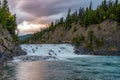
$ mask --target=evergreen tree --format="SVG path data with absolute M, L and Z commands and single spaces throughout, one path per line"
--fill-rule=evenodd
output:
M 71 18 L 71 9 L 69 9 L 68 12 L 66 19 L 66 25 L 65 26 L 67 30 L 68 28 L 68 31 L 71 27 L 71 21 L 72 23 Z
M 120 23 L 120 4 L 119 4 L 116 10 L 117 10 L 117 14 L 116 15 L 118 23 Z
M 9 11 L 8 2 L 7 0 L 3 0 L 3 1 L 0 8 L 0 24 L 4 27 L 2 28 L 8 29 L 8 30 L 15 40 L 17 39 L 17 37 L 15 31 L 17 26 L 16 21 L 16 15 L 11 15 L 13 14 Z
M 88 41 L 87 46 L 88 48 L 92 48 L 93 47 L 94 39 L 94 32 L 91 28 L 89 32 L 88 30 Z
M 83 22 L 84 16 L 84 12 L 85 14 L 84 8 L 82 8 L 80 7 L 78 15 L 78 21 L 80 25 L 83 25 L 84 21 Z
M 115 4 L 117 7 L 118 3 L 118 0 L 115 0 Z
M 89 10 L 92 10 L 92 0 L 90 3 Z
M 119 24 L 120 22 L 120 2 L 119 4 L 118 0 L 112 1 L 113 0 L 107 1 L 109 0 L 103 0 L 101 5 L 96 7 L 98 8 L 95 10 L 92 9 L 92 2 L 90 2 L 90 6 L 85 9 L 84 8 L 80 8 L 77 12 L 77 10 L 71 14 L 71 9 L 69 9 L 67 16 L 65 19 L 61 18 L 58 20 L 55 21 L 57 22 L 50 24 L 52 25 L 48 26 L 50 27 L 44 30 L 37 34 L 42 34 L 38 36 L 40 36 L 46 32 L 50 31 L 49 30 L 51 31 L 51 28 L 53 31 L 56 27 L 61 26 L 65 27 L 66 30 L 70 30 L 72 26 L 73 27 L 75 25 L 76 25 L 80 26 L 81 25 L 83 27 L 89 27 L 89 25 L 94 24 L 99 24 L 103 21 L 108 19 L 113 20 L 117 20 Z M 95 36 L 93 31 L 91 29 L 88 34 L 88 46 L 92 47 L 98 45 L 99 47 L 102 43 L 103 45 L 103 40 L 98 38 Z M 73 42 L 80 43 L 79 40 L 81 38 L 77 38 L 80 36 L 78 36 L 72 40 L 75 41 Z M 77 31 L 76 30 L 76 28 L 73 28 L 73 32 Z M 79 25 L 78 24 L 79 22 Z

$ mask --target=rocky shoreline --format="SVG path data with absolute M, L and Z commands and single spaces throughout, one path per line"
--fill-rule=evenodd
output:
M 75 47 L 74 51 L 75 49 L 74 53 L 80 55 L 92 55 L 105 56 L 120 56 L 120 51 L 105 51 L 99 50 L 101 51 L 96 51 L 85 48 Z
M 0 65 L 2 65 L 6 63 L 7 61 L 12 60 L 14 56 L 25 55 L 26 54 L 21 48 L 18 44 L 17 45 L 9 31 L 6 29 L 5 30 L 1 24 L 0 25 Z
M 20 46 L 16 46 L 15 49 L 15 53 L 14 51 L 11 55 L 11 52 L 7 52 L 7 51 L 3 53 L 1 51 L 0 54 L 0 64 L 5 64 L 7 61 L 12 60 L 13 60 L 13 57 L 17 56 L 26 55 L 27 53 L 26 52 L 22 50 Z

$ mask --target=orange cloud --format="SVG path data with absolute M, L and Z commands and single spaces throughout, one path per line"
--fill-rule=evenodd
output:
M 18 25 L 19 32 L 19 35 L 26 34 L 32 34 L 36 32 L 41 30 L 41 29 L 46 27 L 46 25 L 42 24 L 38 24 L 30 23 L 26 21 L 22 21 L 24 22 Z

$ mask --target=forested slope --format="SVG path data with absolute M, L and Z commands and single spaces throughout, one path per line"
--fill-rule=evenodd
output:
M 59 20 L 55 20 L 57 21 L 51 23 L 48 28 L 46 28 L 41 31 L 36 33 L 31 37 L 24 41 L 26 43 L 70 43 L 74 44 L 79 47 L 86 48 L 96 51 L 100 50 L 101 51 L 119 51 L 120 49 L 120 36 L 119 38 L 120 32 L 120 5 L 118 1 L 119 0 L 113 1 L 108 1 L 108 2 L 105 0 L 95 9 L 96 10 L 92 9 L 92 3 L 90 3 L 90 6 L 85 9 L 84 8 L 80 8 L 79 10 L 72 13 L 70 9 L 68 12 L 68 14 L 66 18 L 60 18 Z

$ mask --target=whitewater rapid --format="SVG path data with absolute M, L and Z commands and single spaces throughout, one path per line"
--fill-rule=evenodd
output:
M 20 60 L 25 61 L 30 61 L 33 60 L 31 61 L 42 60 L 49 60 L 47 61 L 52 60 L 64 60 L 68 58 L 83 57 L 89 56 L 87 55 L 78 55 L 74 53 L 74 46 L 70 44 L 22 44 L 21 46 L 22 50 L 23 50 L 28 54 L 25 56 L 14 57 L 14 61 L 22 61 Z

